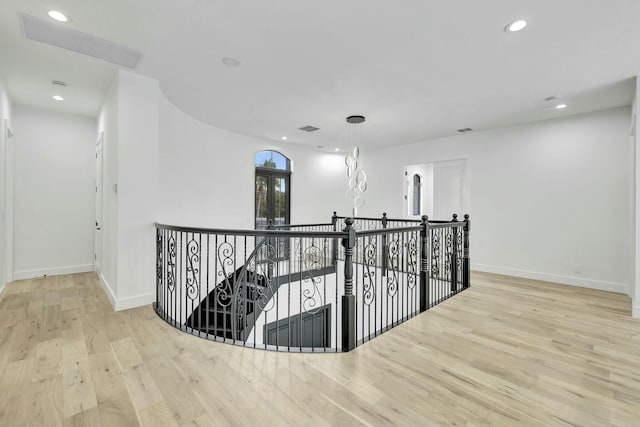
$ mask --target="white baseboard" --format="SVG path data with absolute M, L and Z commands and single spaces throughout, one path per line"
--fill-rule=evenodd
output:
M 116 310 L 116 299 L 111 287 L 106 280 L 102 274 L 98 269 L 96 272 L 97 276 L 98 275 L 100 283 L 113 309 Z
M 544 281 L 582 287 L 625 294 L 628 294 L 628 286 L 621 283 L 602 281 L 572 277 L 517 269 L 512 268 L 478 264 L 472 264 L 472 270 L 483 272 L 493 273 L 525 278 Z
M 94 271 L 94 266 L 91 264 L 78 265 L 41 269 L 31 270 L 15 271 L 13 280 L 21 280 L 47 276 L 51 276 L 89 272 Z
M 632 317 L 640 319 L 640 305 L 636 305 L 632 307 Z
M 151 303 L 155 302 L 155 293 L 151 294 L 145 294 L 126 298 L 116 299 L 116 306 L 115 310 L 118 311 L 134 308 L 151 304 Z
M 100 271 L 95 271 L 98 275 L 101 285 L 114 311 L 120 311 L 132 308 L 148 305 L 155 302 L 155 293 L 140 295 L 132 297 L 118 299 L 113 292 L 111 287 Z

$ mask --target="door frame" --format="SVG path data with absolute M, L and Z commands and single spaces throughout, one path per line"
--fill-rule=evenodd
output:
M 14 178 L 13 169 L 13 164 L 14 148 L 11 142 L 14 135 L 9 125 L 8 119 L 4 117 L 3 126 L 3 136 L 4 142 L 2 147 L 4 151 L 3 156 L 4 163 L 3 167 L 4 181 L 3 201 L 5 210 L 4 215 L 4 234 L 5 238 L 3 255 L 4 259 L 4 277 L 0 278 L 1 284 L 13 282 L 13 232 L 14 228 L 13 185 Z
M 95 145 L 96 151 L 96 165 L 94 203 L 94 215 L 95 219 L 94 230 L 94 270 L 101 274 L 103 246 L 102 232 L 104 205 L 104 181 L 104 132 L 101 131 Z M 100 189 L 98 183 L 98 174 L 100 174 Z M 101 152 L 98 159 L 98 149 Z
M 257 229 L 257 222 L 256 182 L 258 175 L 267 176 L 268 180 L 267 185 L 268 189 L 267 196 L 268 213 L 274 213 L 275 209 L 274 202 L 275 204 L 275 195 L 271 199 L 269 196 L 269 189 L 273 188 L 274 178 L 285 178 L 287 184 L 286 199 L 286 214 L 285 223 L 290 225 L 291 211 L 291 171 L 278 169 L 255 167 L 254 180 L 254 228 Z

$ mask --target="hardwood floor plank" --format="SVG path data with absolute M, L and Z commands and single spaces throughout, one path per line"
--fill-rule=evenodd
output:
M 32 378 L 33 382 L 38 381 L 62 374 L 62 338 L 56 338 L 45 341 L 41 341 L 38 345 L 35 358 L 35 365 Z
M 160 401 L 148 407 L 140 412 L 140 425 L 144 427 L 180 427 L 175 417 L 174 414 L 165 401 Z
M 148 369 L 144 364 L 140 364 L 122 370 L 124 381 L 133 405 L 138 413 L 150 406 L 163 400 L 163 397 Z
M 143 363 L 142 358 L 141 358 L 131 337 L 129 337 L 112 342 L 111 347 L 117 359 L 121 369 L 126 369 Z
M 114 382 L 104 383 L 96 386 L 96 391 L 99 410 L 100 408 L 100 418 L 104 426 L 139 426 L 139 421 L 122 377 L 118 376 Z
M 65 419 L 72 416 L 91 409 L 97 405 L 95 390 L 90 372 L 90 368 L 88 356 L 85 343 L 82 339 L 72 342 L 63 344 L 63 361 L 64 411 Z

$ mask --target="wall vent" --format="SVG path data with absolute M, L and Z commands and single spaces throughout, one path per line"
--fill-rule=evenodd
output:
M 319 130 L 319 128 L 309 125 L 299 128 L 300 130 L 308 132 L 313 132 Z
M 457 130 L 459 133 L 463 133 L 470 132 L 474 129 L 471 128 L 462 128 Z

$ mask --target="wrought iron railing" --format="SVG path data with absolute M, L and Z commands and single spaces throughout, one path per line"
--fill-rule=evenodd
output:
M 155 309 L 159 316 L 175 327 L 192 334 L 212 340 L 265 349 L 308 352 L 348 351 L 469 287 L 469 218 L 459 223 L 456 216 L 449 222 L 429 222 L 425 216 L 421 221 L 366 218 L 345 218 L 343 224 L 338 223 L 340 218 L 334 213 L 331 223 L 319 224 L 269 226 L 267 230 L 231 230 L 182 227 L 157 224 L 157 281 Z

